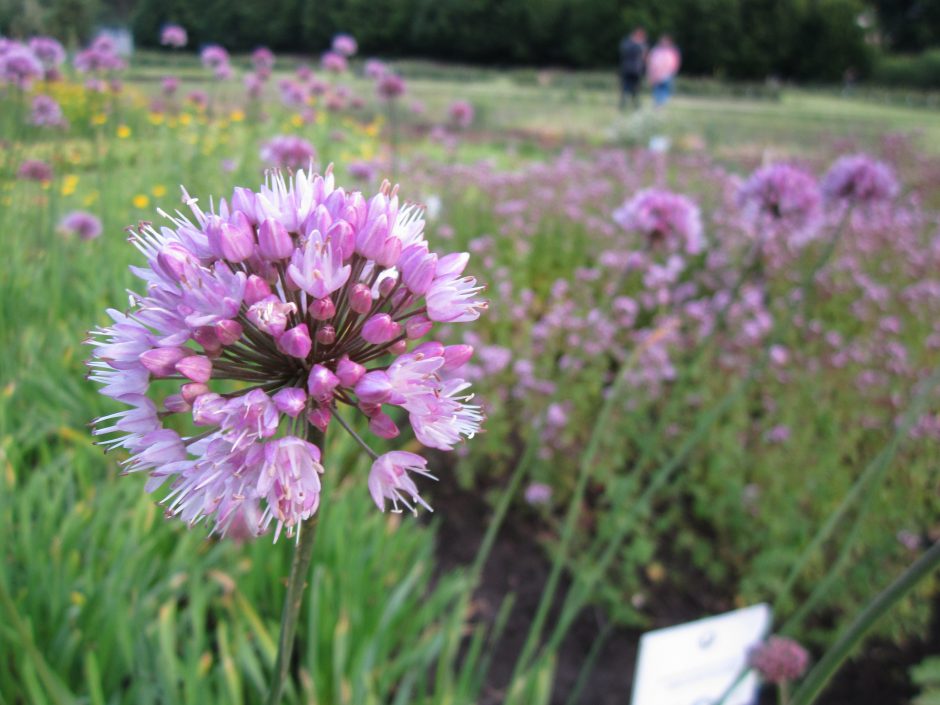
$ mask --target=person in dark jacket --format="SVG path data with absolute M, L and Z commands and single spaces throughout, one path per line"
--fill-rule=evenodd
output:
M 629 93 L 635 108 L 640 106 L 639 91 L 640 83 L 645 72 L 645 66 L 647 50 L 646 33 L 643 28 L 639 27 L 621 41 L 619 46 L 620 60 L 620 78 L 621 82 L 620 109 L 624 109 L 627 97 Z

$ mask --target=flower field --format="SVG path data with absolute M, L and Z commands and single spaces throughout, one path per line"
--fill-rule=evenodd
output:
M 774 608 L 773 637 L 755 661 L 772 696 L 774 667 L 790 685 L 791 703 L 905 703 L 916 693 L 907 672 L 936 646 L 938 582 L 931 570 L 908 585 L 911 566 L 934 560 L 940 533 L 940 135 L 930 113 L 795 91 L 780 100 L 681 97 L 661 110 L 617 114 L 614 98 L 575 73 L 542 72 L 532 80 L 451 67 L 360 60 L 353 38 L 340 36 L 324 57 L 231 56 L 220 46 L 185 55 L 186 35 L 168 34 L 164 51 L 124 60 L 105 39 L 69 56 L 54 40 L 0 41 L 0 221 L 4 255 L 0 284 L 0 530 L 0 703 L 265 703 L 280 672 L 289 703 L 628 703 L 636 640 L 642 631 L 766 601 Z M 856 689 L 826 658 L 896 578 L 889 609 L 852 642 L 849 673 L 881 668 L 884 690 Z M 283 655 L 281 619 L 297 627 L 293 657 Z M 792 674 L 767 651 L 774 644 L 802 666 Z M 285 594 L 299 586 L 298 614 L 281 618 Z M 312 563 L 291 568 L 304 545 Z

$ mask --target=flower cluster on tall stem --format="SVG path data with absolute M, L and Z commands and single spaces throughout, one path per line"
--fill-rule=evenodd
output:
M 172 483 L 164 499 L 168 513 L 192 524 L 209 517 L 222 535 L 236 518 L 256 517 L 251 531 L 293 534 L 319 508 L 322 449 L 308 440 L 327 430 L 334 418 L 351 431 L 350 423 L 338 416 L 344 407 L 366 418 L 370 432 L 383 439 L 395 438 L 405 416 L 422 445 L 446 451 L 478 432 L 483 418 L 458 370 L 472 355 L 472 347 L 426 340 L 435 324 L 474 321 L 486 307 L 475 278 L 464 275 L 467 253 L 435 254 L 426 242 L 421 209 L 399 203 L 397 192 L 387 181 L 371 199 L 335 186 L 331 168 L 323 176 L 272 172 L 258 193 L 241 187 L 209 213 L 183 192 L 193 217 L 167 215 L 169 227 L 142 226 L 130 237 L 148 264 L 132 270 L 144 283 L 144 292 L 131 294 L 131 311 L 109 310 L 113 324 L 92 331 L 92 376 L 103 392 L 129 408 L 95 421 L 94 433 L 106 447 L 128 450 L 125 470 L 149 473 L 148 491 Z M 352 433 L 375 460 L 367 485 L 380 509 L 426 506 L 411 475 L 428 475 L 423 457 L 396 451 L 378 457 L 358 434 Z M 174 417 L 193 424 L 198 431 L 186 436 Z M 152 398 L 158 389 L 169 393 L 159 400 Z

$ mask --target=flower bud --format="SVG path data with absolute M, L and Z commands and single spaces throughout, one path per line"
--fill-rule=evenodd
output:
M 176 347 L 159 347 L 146 351 L 139 356 L 140 363 L 152 374 L 156 377 L 166 377 L 173 374 L 177 363 L 193 351 L 184 348 Z
M 337 364 L 336 369 L 336 374 L 343 386 L 350 387 L 354 387 L 365 373 L 365 367 L 358 363 L 354 362 L 349 359 L 348 355 L 344 355 Z
M 397 337 L 400 333 L 401 326 L 392 320 L 388 314 L 377 314 L 368 319 L 362 328 L 361 335 L 363 339 L 372 344 L 382 344 L 390 341 Z
M 327 324 L 322 326 L 317 330 L 316 339 L 319 344 L 326 346 L 332 345 L 336 339 L 336 335 L 335 328 L 331 325 Z
M 312 347 L 312 343 L 307 325 L 308 324 L 302 323 L 286 331 L 277 340 L 277 349 L 286 354 L 301 359 L 305 359 L 309 354 Z
M 398 428 L 390 416 L 381 411 L 372 416 L 369 423 L 369 429 L 378 436 L 385 439 L 391 439 L 397 437 L 400 433 Z
M 330 297 L 326 297 L 321 299 L 316 299 L 309 305 L 308 310 L 311 316 L 316 320 L 322 321 L 331 319 L 335 314 L 336 311 L 334 303 Z
M 379 285 L 379 292 L 380 296 L 385 297 L 389 295 L 394 289 L 398 281 L 397 277 L 388 276 L 390 277 L 383 278 Z
M 209 387 L 204 384 L 192 382 L 180 386 L 180 393 L 183 398 L 188 404 L 192 405 L 197 398 L 205 394 L 210 393 Z
M 373 302 L 372 296 L 369 287 L 361 283 L 357 283 L 351 289 L 349 302 L 350 308 L 355 312 L 359 314 L 363 314 L 368 312 L 372 308 Z
M 408 343 L 407 340 L 399 340 L 389 346 L 388 349 L 389 352 L 394 355 L 400 355 L 406 352 L 408 347 Z
M 326 432 L 332 416 L 330 409 L 323 407 L 315 407 L 308 412 L 307 419 L 311 424 L 322 432 Z
M 447 371 L 452 371 L 457 369 L 464 365 L 472 356 L 474 351 L 473 346 L 462 344 L 460 345 L 454 345 L 446 346 L 443 351 L 443 355 L 445 362 L 441 369 Z
M 427 334 L 433 328 L 433 322 L 422 315 L 416 315 L 406 320 L 405 327 L 407 337 L 412 340 L 420 338 Z
M 175 369 L 186 377 L 197 383 L 205 384 L 211 378 L 212 368 L 212 363 L 207 357 L 199 355 L 191 355 L 181 359 L 175 364 Z
M 236 320 L 227 319 L 219 321 L 215 325 L 215 329 L 219 342 L 224 346 L 232 345 L 242 337 L 243 331 L 243 326 Z
M 196 342 L 204 348 L 207 353 L 214 354 L 221 352 L 222 345 L 218 337 L 216 330 L 214 326 L 199 326 L 193 332 L 193 337 Z
M 258 233 L 258 248 L 262 257 L 269 260 L 280 260 L 289 258 L 293 254 L 295 247 L 293 241 L 288 231 L 279 221 L 272 219 L 266 219 L 261 223 Z
M 272 400 L 278 410 L 292 418 L 295 418 L 303 412 L 306 405 L 307 395 L 303 389 L 295 387 L 291 387 L 282 389 L 272 396 Z
M 331 371 L 322 365 L 318 364 L 311 369 L 308 378 L 307 387 L 311 397 L 323 404 L 328 404 L 332 399 L 335 388 L 340 385 L 340 379 Z
M 272 296 L 272 291 L 268 283 L 264 279 L 252 273 L 247 279 L 243 298 L 246 305 L 250 306 L 268 297 Z
M 434 278 L 437 262 L 437 255 L 428 251 L 424 245 L 411 245 L 403 251 L 397 266 L 402 271 L 402 280 L 411 292 L 419 296 L 426 294 Z

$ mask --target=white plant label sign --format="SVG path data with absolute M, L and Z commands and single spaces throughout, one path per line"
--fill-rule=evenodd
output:
M 771 624 L 771 608 L 765 603 L 727 613 L 646 633 L 641 637 L 631 705 L 713 705 L 740 674 L 746 663 L 749 651 L 764 639 Z M 756 702 L 759 683 L 756 675 L 752 671 L 738 685 L 725 701 L 725 705 L 751 705 Z

